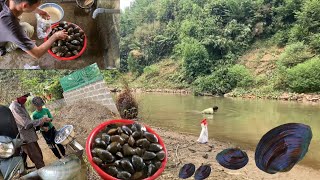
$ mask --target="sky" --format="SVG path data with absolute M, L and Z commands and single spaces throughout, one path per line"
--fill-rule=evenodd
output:
M 120 6 L 121 10 L 123 10 L 127 7 L 131 5 L 129 4 L 135 0 L 120 0 Z

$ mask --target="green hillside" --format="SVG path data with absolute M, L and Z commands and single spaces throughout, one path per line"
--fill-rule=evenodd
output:
M 121 57 L 121 72 L 130 76 L 134 86 L 139 87 L 147 86 L 151 88 L 191 88 L 195 94 L 208 93 L 220 95 L 232 92 L 239 95 L 249 93 L 265 95 L 276 94 L 283 92 L 310 93 L 316 93 L 320 91 L 320 60 L 319 56 L 320 48 L 320 0 L 219 0 L 215 1 L 207 0 L 136 0 L 131 7 L 122 12 L 121 19 L 121 39 L 120 43 Z

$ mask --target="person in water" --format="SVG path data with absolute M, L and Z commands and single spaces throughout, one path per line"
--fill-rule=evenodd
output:
M 57 158 L 61 159 L 61 156 L 57 148 L 58 147 L 63 157 L 64 155 L 65 157 L 65 150 L 62 144 L 57 144 L 54 142 L 56 131 L 55 127 L 53 126 L 51 122 L 48 122 L 49 123 L 45 123 L 41 126 L 40 130 L 49 147 Z M 32 118 L 33 116 L 33 120 L 36 120 L 41 119 L 47 116 L 47 118 L 50 118 L 52 122 L 52 120 L 53 118 L 48 108 L 43 108 L 44 103 L 45 104 L 42 98 L 40 97 L 35 97 L 32 99 L 32 103 L 36 108 L 36 109 L 33 113 Z
M 214 114 L 212 113 L 217 112 L 218 108 L 218 106 L 213 106 L 212 108 L 208 108 L 202 111 L 203 114 Z

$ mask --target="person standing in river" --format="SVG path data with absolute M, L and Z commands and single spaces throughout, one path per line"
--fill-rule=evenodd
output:
M 62 144 L 57 144 L 54 142 L 56 131 L 55 127 L 53 126 L 51 122 L 48 122 L 46 123 L 45 123 L 41 126 L 40 130 L 45 140 L 49 147 L 57 158 L 61 160 L 61 156 L 57 148 L 58 147 L 63 157 L 64 155 L 65 157 L 65 150 Z M 32 99 L 32 103 L 36 108 L 36 110 L 34 111 L 32 116 L 33 120 L 37 120 L 42 119 L 45 117 L 50 118 L 50 119 L 52 122 L 53 118 L 48 108 L 43 108 L 43 107 L 45 103 L 41 97 L 35 97 Z
M 59 31 L 55 33 L 45 42 L 39 46 L 36 45 L 34 41 L 30 39 L 34 33 L 34 27 L 29 24 L 30 23 L 22 22 L 17 18 L 23 13 L 27 13 L 32 12 L 37 13 L 45 19 L 49 19 L 50 17 L 48 13 L 42 10 L 38 9 L 38 7 L 40 4 L 41 0 L 0 0 L 0 55 L 2 56 L 19 48 L 20 48 L 24 51 L 30 55 L 35 58 L 39 58 L 44 55 L 56 40 L 64 40 L 68 36 L 66 30 Z

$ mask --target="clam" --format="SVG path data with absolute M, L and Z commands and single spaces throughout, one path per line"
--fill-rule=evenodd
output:
M 153 134 L 148 132 L 144 132 L 143 136 L 144 134 L 144 138 L 145 136 L 147 140 L 153 143 L 157 143 L 158 142 L 158 138 Z
M 109 166 L 106 170 L 106 172 L 112 176 L 116 177 L 119 172 L 117 168 L 114 166 Z
M 99 148 L 95 148 L 95 152 L 96 151 L 99 158 L 104 161 L 108 163 L 111 162 L 112 162 L 116 159 L 115 158 L 109 151 Z
M 158 151 L 162 150 L 162 146 L 160 144 L 152 143 L 151 143 L 148 149 L 148 151 L 156 152 L 160 152 Z
M 142 158 L 136 155 L 133 155 L 132 158 L 132 162 L 133 166 L 136 171 L 142 171 L 145 166 L 145 164 Z
M 186 179 L 190 177 L 194 174 L 195 170 L 195 165 L 191 163 L 190 163 L 183 165 L 184 166 L 180 169 L 179 174 L 179 178 L 184 179 Z
M 211 167 L 208 165 L 201 165 L 196 171 L 194 176 L 195 180 L 202 180 L 206 178 L 210 175 L 211 171 Z
M 144 159 L 142 160 L 150 160 L 156 157 L 157 155 L 153 152 L 145 151 L 145 153 L 144 153 L 142 158 Z
M 117 142 L 121 144 L 122 146 L 125 142 L 125 139 L 118 135 L 114 135 L 112 136 L 111 137 L 111 142 Z
M 157 170 L 154 164 L 150 164 L 149 166 L 148 164 L 148 171 L 147 175 L 150 176 L 154 174 Z
M 107 134 L 106 133 L 102 133 L 101 138 L 101 139 L 107 143 L 108 145 L 110 143 L 111 137 Z
M 159 151 L 161 152 L 156 153 L 157 158 L 162 161 L 163 160 L 164 160 L 166 155 L 164 151 Z
M 121 179 L 128 180 L 131 178 L 131 174 L 130 173 L 125 171 L 122 171 L 117 174 L 117 178 Z
M 136 141 L 136 145 L 143 148 L 148 148 L 150 146 L 150 142 L 145 138 L 144 139 L 140 139 Z
M 226 149 L 217 154 L 216 159 L 220 165 L 224 167 L 229 169 L 236 170 L 241 168 L 245 166 L 248 162 L 249 161 L 248 158 L 247 154 L 243 151 L 237 148 L 228 148 L 230 149 Z
M 310 126 L 304 124 L 298 123 L 289 123 L 278 126 L 272 129 L 263 136 L 259 142 L 256 148 L 255 155 L 255 162 L 257 167 L 261 170 L 270 174 L 274 174 L 278 172 L 285 172 L 289 171 L 293 168 L 295 164 L 302 160 L 308 151 L 309 144 L 312 138 L 312 132 Z
M 116 153 L 122 148 L 119 142 L 113 142 L 107 146 L 107 150 L 112 153 L 115 154 Z
M 92 161 L 93 159 L 93 163 L 94 161 L 97 165 L 101 166 L 103 163 L 103 162 L 100 158 L 96 157 L 93 157 Z
M 123 169 L 127 171 L 132 174 L 132 173 L 136 172 L 135 171 L 132 164 L 131 163 L 128 159 L 122 159 L 124 160 L 120 160 L 122 161 L 120 162 Z

